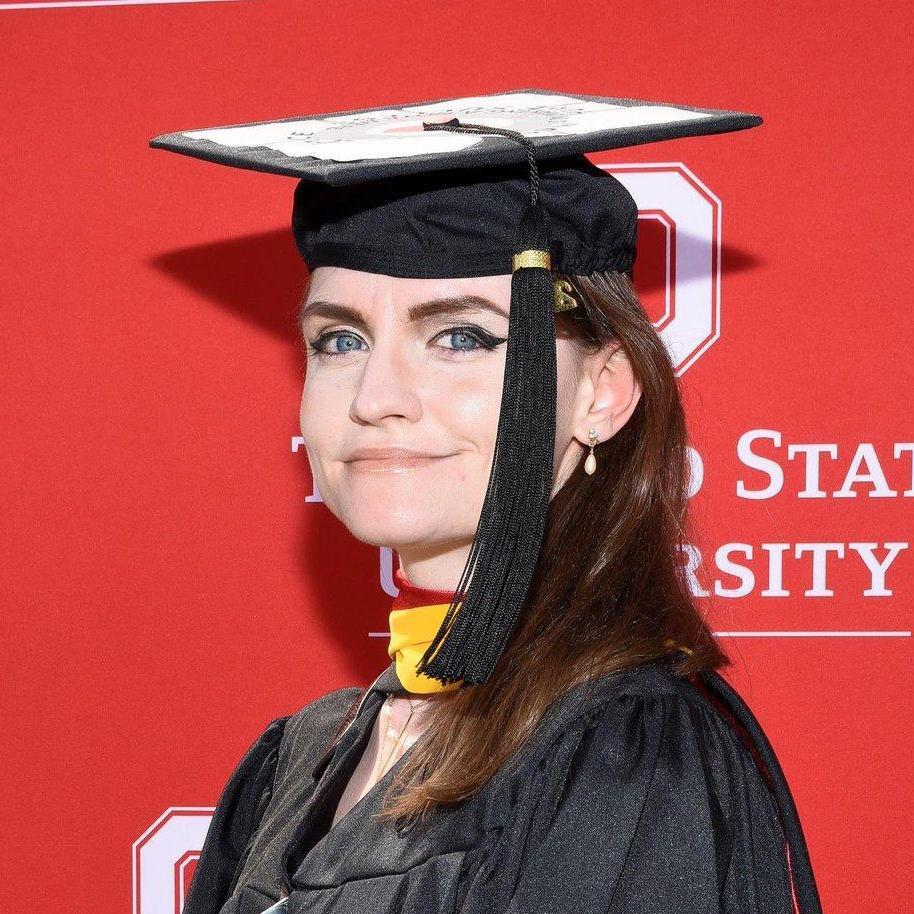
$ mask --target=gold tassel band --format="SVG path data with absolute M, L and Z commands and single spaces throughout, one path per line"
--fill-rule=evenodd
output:
M 525 268 L 533 267 L 551 270 L 551 254 L 547 251 L 536 249 L 528 249 L 517 253 L 513 257 L 512 272 Z M 567 280 L 554 278 L 553 282 L 554 300 L 554 311 L 559 312 L 575 308 L 578 303 L 573 294 L 573 290 Z
M 536 267 L 551 270 L 551 257 L 548 251 L 533 249 L 527 249 L 514 255 L 513 259 L 512 272 L 522 268 Z

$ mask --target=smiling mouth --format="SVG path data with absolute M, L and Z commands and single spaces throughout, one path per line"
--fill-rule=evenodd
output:
M 355 472 L 376 474 L 409 472 L 430 465 L 436 461 L 447 459 L 447 456 L 427 456 L 415 457 L 397 456 L 388 458 L 365 458 L 348 461 L 347 465 Z

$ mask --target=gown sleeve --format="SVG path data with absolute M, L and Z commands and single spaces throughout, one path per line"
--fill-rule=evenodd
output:
M 723 718 L 708 706 L 676 694 L 618 695 L 589 720 L 578 742 L 542 838 L 527 855 L 508 908 L 510 914 L 794 914 L 784 835 L 773 799 L 747 749 Z
M 271 797 L 281 741 L 289 716 L 274 719 L 254 742 L 238 763 L 224 787 L 209 825 L 199 860 L 181 914 L 216 914 L 230 895 L 248 850 Z

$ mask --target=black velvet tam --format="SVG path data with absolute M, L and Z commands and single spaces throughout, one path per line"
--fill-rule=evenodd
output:
M 156 136 L 149 145 L 222 164 L 297 177 L 292 224 L 298 250 L 309 267 L 332 265 L 395 276 L 421 278 L 510 274 L 519 218 L 529 195 L 527 154 L 522 146 L 503 136 L 426 130 L 422 123 L 453 119 L 521 132 L 531 142 L 539 165 L 541 202 L 547 218 L 553 271 L 586 275 L 597 270 L 629 271 L 634 260 L 637 205 L 622 184 L 582 154 L 680 137 L 740 130 L 762 123 L 754 114 L 628 99 L 568 94 L 535 88 L 516 91 L 177 132 Z
M 526 166 L 498 166 L 481 169 L 458 169 L 403 176 L 336 188 L 311 181 L 300 180 L 295 192 L 292 225 L 299 253 L 309 266 L 333 265 L 403 277 L 468 277 L 511 273 L 518 217 L 529 194 Z M 599 270 L 630 271 L 636 254 L 637 205 L 625 187 L 613 176 L 591 163 L 584 155 L 578 155 L 539 164 L 541 201 L 547 215 L 553 271 L 586 275 Z

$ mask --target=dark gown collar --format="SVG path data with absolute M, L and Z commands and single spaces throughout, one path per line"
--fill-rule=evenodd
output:
M 402 695 L 410 694 L 400 681 L 397 674 L 395 661 L 391 661 L 390 665 L 379 675 L 369 689 L 387 694 Z
M 315 779 L 320 777 L 330 761 L 343 736 L 361 712 L 366 703 L 382 700 L 389 695 L 406 695 L 415 694 L 408 691 L 399 680 L 396 669 L 396 662 L 392 659 L 389 664 L 362 693 L 345 714 L 330 745 L 311 773 Z M 406 577 L 402 570 L 398 566 L 393 573 L 394 582 L 398 591 L 392 602 L 391 610 L 405 609 L 451 602 L 454 594 L 454 590 L 424 588 L 415 584 Z

